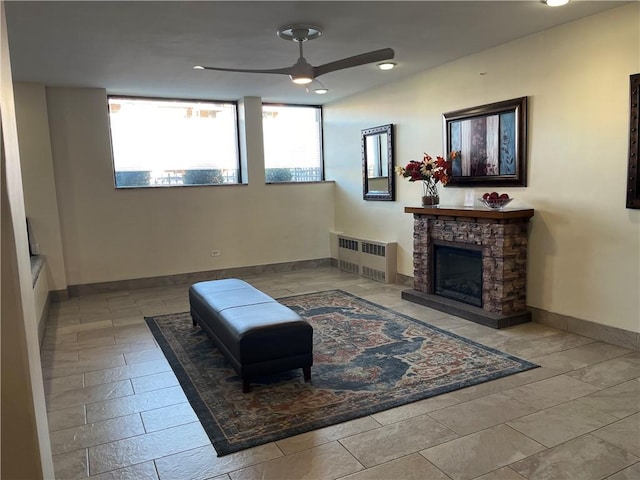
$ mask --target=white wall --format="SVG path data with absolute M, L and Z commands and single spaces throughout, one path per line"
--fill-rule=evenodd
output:
M 256 141 L 261 141 L 261 121 L 245 121 L 241 128 L 254 129 L 247 136 L 249 185 L 230 186 L 154 188 L 118 190 L 114 188 L 105 90 L 84 88 L 46 88 L 46 95 L 63 245 L 68 285 L 74 285 L 293 261 L 329 257 L 328 231 L 333 228 L 333 183 L 266 185 L 261 181 L 262 158 Z M 256 98 L 246 101 L 256 116 Z M 216 249 L 223 253 L 218 257 L 210 257 L 210 251 Z
M 39 253 L 45 257 L 48 265 L 47 272 L 49 288 L 53 290 L 64 290 L 67 286 L 57 201 L 53 171 L 53 163 L 46 105 L 45 89 L 43 85 L 31 83 L 17 83 L 14 88 L 15 102 L 19 107 L 16 112 L 17 116 L 18 137 L 20 148 L 25 207 L 26 213 L 30 220 L 32 231 L 40 247 Z
M 360 130 L 387 123 L 396 124 L 396 166 L 421 157 L 422 153 L 443 154 L 442 113 L 523 96 L 529 96 L 528 188 L 501 188 L 515 198 L 512 206 L 535 208 L 535 215 L 531 222 L 528 273 L 528 304 L 549 311 L 640 333 L 640 211 L 625 209 L 629 124 L 629 75 L 640 72 L 640 3 L 635 3 L 490 49 L 396 83 L 324 107 L 326 177 L 336 180 L 335 230 L 399 242 L 398 272 L 412 277 L 412 216 L 403 212 L 404 206 L 419 206 L 421 186 L 396 177 L 397 202 L 363 202 L 362 197 L 360 146 Z M 463 205 L 464 189 L 440 188 L 442 205 Z M 477 188 L 476 197 L 487 189 Z

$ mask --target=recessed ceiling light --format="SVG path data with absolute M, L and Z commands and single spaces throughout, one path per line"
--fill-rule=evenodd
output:
M 540 1 L 548 6 L 553 7 L 562 6 L 568 4 L 570 0 L 542 0 Z
M 317 84 L 313 90 L 314 93 L 321 95 L 328 93 L 329 90 L 318 80 L 314 78 L 313 83 Z M 310 90 L 307 86 L 307 92 L 311 91 Z
M 393 69 L 396 65 L 396 63 L 392 62 L 382 62 L 384 63 L 380 63 L 377 65 L 379 69 L 384 70 L 389 70 Z

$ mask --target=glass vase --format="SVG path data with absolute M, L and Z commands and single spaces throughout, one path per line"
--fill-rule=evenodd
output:
M 423 180 L 423 186 L 422 207 L 431 207 L 439 205 L 439 199 L 437 187 L 436 182 L 432 179 L 427 180 Z

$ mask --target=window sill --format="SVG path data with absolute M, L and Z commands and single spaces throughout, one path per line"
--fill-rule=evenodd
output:
M 293 182 L 265 182 L 265 185 L 285 185 L 316 184 L 331 183 L 335 183 L 335 181 L 333 180 L 317 180 L 319 181 L 315 181 Z

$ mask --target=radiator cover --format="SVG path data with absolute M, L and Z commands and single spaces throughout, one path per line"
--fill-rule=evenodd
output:
M 390 242 L 374 241 L 362 238 L 353 237 L 340 234 L 335 234 L 337 246 L 338 268 L 341 270 L 352 273 L 356 273 L 363 277 L 384 283 L 395 283 L 397 270 L 397 246 L 396 242 Z

